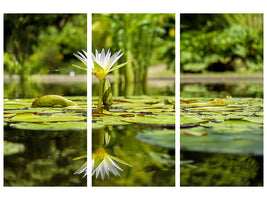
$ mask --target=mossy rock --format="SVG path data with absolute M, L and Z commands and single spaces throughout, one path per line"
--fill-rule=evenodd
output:
M 32 107 L 58 107 L 58 108 L 70 106 L 74 106 L 77 104 L 61 96 L 57 95 L 46 95 L 44 96 L 39 97 L 32 103 Z

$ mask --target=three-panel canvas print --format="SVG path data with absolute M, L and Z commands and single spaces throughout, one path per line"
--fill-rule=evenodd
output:
M 44 13 L 40 14 L 14 13 L 3 13 L 4 36 L 3 41 L 3 158 L 3 183 L 4 187 L 19 186 L 149 186 L 167 186 L 171 187 L 200 186 L 263 186 L 263 14 L 215 13 L 97 13 L 90 14 L 80 13 Z

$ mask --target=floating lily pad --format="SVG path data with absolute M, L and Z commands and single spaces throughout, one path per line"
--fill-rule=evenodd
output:
M 228 100 L 218 100 L 214 101 L 210 99 L 198 98 L 187 100 L 182 100 L 183 104 L 181 107 L 182 109 L 180 120 L 180 125 L 182 129 L 180 142 L 182 150 L 193 151 L 225 153 L 242 154 L 263 155 L 263 103 L 262 99 L 242 98 L 232 98 Z M 184 126 L 196 123 L 198 127 L 190 126 Z M 204 134 L 202 133 L 208 133 L 203 137 L 194 137 Z M 207 123 L 201 123 L 201 120 L 207 120 Z M 210 106 L 211 103 L 216 103 L 216 106 Z M 186 134 L 183 132 L 192 133 L 196 134 Z M 221 102 L 221 106 L 217 104 Z M 192 106 L 193 103 L 196 106 Z
M 18 114 L 8 120 L 11 122 L 60 122 L 77 121 L 85 121 L 86 119 L 86 117 L 80 116 L 75 116 L 68 114 L 62 114 L 44 115 L 39 115 L 32 113 L 25 113 L 21 114 Z
M 174 97 L 153 97 L 141 96 L 139 97 L 130 97 L 126 99 L 122 97 L 117 98 L 113 99 L 113 103 L 109 111 L 109 112 L 104 110 L 103 113 L 92 113 L 92 120 L 93 124 L 96 123 L 100 126 L 105 125 L 120 125 L 132 123 L 138 125 L 162 126 L 175 127 L 175 111 L 174 107 L 175 99 Z M 93 96 L 92 105 L 93 110 L 96 109 L 97 98 Z
M 132 118 L 122 119 L 123 122 L 134 123 L 132 124 L 143 125 L 158 126 L 162 126 L 175 127 L 175 120 L 174 116 L 171 116 L 163 115 L 161 116 L 152 116 L 138 117 Z
M 20 129 L 35 130 L 86 130 L 87 112 L 87 97 L 68 97 L 68 99 L 72 100 L 76 106 L 71 106 L 58 108 L 50 107 L 31 107 L 32 103 L 35 99 L 4 99 L 4 119 L 5 125 L 9 125 L 14 128 Z
M 181 135 L 180 140 L 180 147 L 182 150 L 193 151 L 224 153 L 239 154 L 262 155 L 263 153 L 263 145 L 262 136 L 260 135 L 257 137 L 249 138 L 251 137 L 245 137 L 241 135 L 230 135 L 218 134 L 214 133 L 214 134 L 211 133 L 207 135 L 209 136 L 203 137 L 197 137 L 186 135 Z
M 25 148 L 24 144 L 10 142 L 8 141 L 4 141 L 4 155 L 7 156 L 23 152 L 25 149 Z
M 142 133 L 138 133 L 136 137 L 137 139 L 150 144 L 173 149 L 175 148 L 175 130 L 171 130 L 165 129 L 164 130 L 160 130 L 148 132 Z
M 67 99 L 61 96 L 57 95 L 47 95 L 39 97 L 32 103 L 32 107 L 60 107 L 58 108 L 70 106 L 75 106 L 76 104 L 70 100 Z
M 87 123 L 85 122 L 57 122 L 55 123 L 22 123 L 10 124 L 10 127 L 19 129 L 28 130 L 35 130 L 52 131 L 63 131 L 70 130 L 75 131 L 86 130 L 87 128 Z

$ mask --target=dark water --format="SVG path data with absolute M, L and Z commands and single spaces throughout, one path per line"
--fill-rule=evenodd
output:
M 8 99 L 19 98 L 34 98 L 40 96 L 51 94 L 54 94 L 64 96 L 86 96 L 87 94 L 87 84 L 86 82 L 82 83 L 74 83 L 68 82 L 60 83 L 54 84 L 56 83 L 49 83 L 29 82 L 25 82 L 23 86 L 18 82 L 11 82 L 9 83 L 5 83 L 4 86 L 4 98 L 10 98 Z
M 7 141 L 24 144 L 25 148 L 24 152 L 4 157 L 4 185 L 7 186 L 86 186 L 86 178 L 82 178 L 81 176 L 72 174 L 86 161 L 82 160 L 72 161 L 73 158 L 86 154 L 87 142 L 87 138 L 86 131 L 24 131 L 5 127 L 4 131 L 4 140 Z
M 211 153 L 199 152 L 181 151 L 180 156 L 181 160 L 180 175 L 180 185 L 183 186 L 263 186 L 263 156 L 240 155 L 236 154 L 227 154 Z M 184 98 L 197 97 L 226 98 L 227 96 L 236 97 L 240 97 L 263 98 L 263 83 L 257 83 L 253 82 L 249 83 L 240 83 L 185 83 L 180 85 L 180 95 Z
M 126 95 L 128 89 L 128 93 L 129 93 L 133 96 L 143 95 L 152 96 L 161 96 L 159 95 L 166 96 L 175 96 L 175 84 L 173 81 L 173 84 L 164 84 L 161 86 L 157 86 L 148 83 L 146 86 L 142 85 L 143 84 L 133 86 L 128 88 L 125 88 L 125 86 L 121 85 L 117 87 L 114 87 L 114 84 L 111 84 L 113 95 L 114 96 L 124 96 Z M 98 96 L 98 83 L 93 83 L 92 86 L 92 95 L 94 96 Z
M 196 152 L 182 151 L 180 155 L 181 162 L 192 161 L 190 164 L 181 164 L 180 171 L 180 185 L 183 186 L 263 186 L 263 156 L 240 155 L 236 154 L 224 154 L 214 153 Z
M 109 179 L 106 175 L 103 181 L 99 176 L 97 180 L 95 176 L 92 177 L 92 182 L 93 186 L 175 186 L 175 149 L 171 149 L 158 146 L 152 144 L 148 144 L 137 139 L 136 137 L 138 133 L 142 133 L 148 131 L 158 130 L 163 128 L 147 126 L 130 125 L 111 126 L 110 136 L 110 141 L 104 147 L 109 154 L 118 158 L 131 165 L 131 167 L 118 163 L 123 170 L 120 173 L 121 177 L 116 177 L 112 174 Z M 93 143 L 93 152 L 99 148 L 100 129 L 93 129 L 93 133 L 92 137 Z
M 222 98 L 226 98 L 227 96 L 236 97 L 250 97 L 255 98 L 253 97 L 263 98 L 263 83 L 185 83 L 180 85 L 180 96 L 185 98 L 188 97 L 201 97 Z
M 4 140 L 16 143 L 24 144 L 25 148 L 24 152 L 4 157 L 4 185 L 7 186 L 86 186 L 87 182 L 87 178 L 82 178 L 82 175 L 74 175 L 74 172 L 80 168 L 86 161 L 85 159 L 72 161 L 73 158 L 86 154 L 87 146 L 87 131 L 33 131 L 21 130 L 5 127 L 4 130 Z M 30 83 L 25 83 L 25 85 L 20 85 L 18 82 L 4 83 L 4 98 L 33 98 L 44 95 L 51 94 L 55 94 L 63 96 L 86 96 L 87 91 L 86 87 L 88 83 L 70 83 L 52 84 Z
M 4 132 L 4 140 L 25 145 L 25 150 L 24 152 L 4 157 L 4 186 L 86 186 L 86 178 L 82 178 L 82 175 L 74 175 L 73 173 L 81 167 L 85 161 L 84 159 L 73 161 L 73 158 L 86 154 L 86 131 L 24 131 L 5 127 Z M 106 177 L 104 181 L 99 177 L 96 181 L 94 175 L 93 180 L 94 186 L 155 186 L 175 186 L 175 150 L 148 144 L 136 139 L 136 135 L 141 132 L 162 129 L 158 127 L 127 125 L 128 126 L 113 126 L 110 135 L 110 142 L 103 147 L 109 154 L 129 163 L 131 167 L 119 164 L 124 171 L 120 173 L 121 178 L 110 175 L 110 180 Z M 48 94 L 55 94 L 63 96 L 86 96 L 86 83 L 39 84 L 39 83 L 20 86 L 18 83 L 10 83 L 4 85 L 4 98 L 32 98 Z M 157 88 L 152 86 L 148 88 L 148 95 L 170 95 L 175 93 L 173 86 Z M 97 149 L 99 139 L 99 135 L 94 129 L 93 134 L 93 149 Z M 118 94 L 122 95 L 126 92 L 121 88 Z M 91 178 L 90 171 L 88 178 Z
M 124 171 L 119 171 L 121 177 L 111 174 L 109 179 L 105 174 L 105 178 L 103 181 L 100 176 L 96 179 L 95 174 L 92 178 L 92 182 L 93 186 L 175 186 L 175 149 L 166 148 L 143 142 L 137 139 L 136 136 L 141 133 L 148 131 L 152 131 L 162 129 L 161 127 L 144 126 L 136 125 L 123 125 L 119 126 L 113 126 L 108 128 L 112 129 L 109 134 L 110 134 L 110 142 L 104 146 L 104 149 L 111 155 L 124 161 L 131 165 L 131 167 L 118 163 L 123 170 Z M 155 95 L 164 96 L 168 96 L 175 95 L 174 83 L 169 85 L 163 85 L 160 87 L 149 84 L 145 86 L 141 85 L 137 85 L 126 88 L 122 85 L 121 85 L 116 88 L 114 84 L 112 84 L 113 96 L 122 96 L 129 94 L 137 96 L 140 95 L 146 95 L 151 96 Z M 93 141 L 93 153 L 99 148 L 99 137 L 101 130 L 97 129 L 93 129 L 93 133 L 92 137 Z M 92 83 L 92 96 L 98 96 L 98 83 Z

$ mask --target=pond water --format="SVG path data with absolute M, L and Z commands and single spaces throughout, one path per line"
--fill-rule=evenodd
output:
M 73 161 L 74 158 L 86 153 L 87 143 L 87 138 L 86 131 L 26 131 L 9 128 L 5 128 L 4 133 L 4 140 L 9 142 L 23 144 L 24 146 L 24 151 L 11 155 L 4 156 L 4 185 L 7 186 L 86 186 L 87 182 L 86 178 L 82 178 L 82 176 L 74 175 L 74 173 L 84 162 L 84 160 Z
M 118 170 L 121 176 L 110 175 L 109 179 L 106 175 L 104 181 L 100 177 L 92 176 L 92 182 L 93 186 L 175 186 L 175 148 L 168 148 L 153 144 L 150 144 L 145 141 L 140 140 L 140 136 L 145 133 L 160 130 L 166 131 L 166 128 L 134 125 L 109 126 L 109 132 L 110 140 L 104 147 L 109 154 L 129 164 L 130 166 L 116 162 L 123 171 Z M 93 153 L 99 148 L 100 129 L 93 129 L 93 133 L 92 137 L 93 141 Z
M 4 139 L 6 143 L 23 145 L 23 150 L 4 156 L 4 186 L 86 186 L 87 182 L 86 178 L 82 178 L 83 174 L 78 175 L 73 173 L 77 170 L 84 164 L 85 160 L 72 160 L 75 158 L 86 154 L 86 131 L 46 131 L 20 130 L 5 125 L 4 134 Z M 106 152 L 112 156 L 117 158 L 130 165 L 118 163 L 123 171 L 119 171 L 121 177 L 110 174 L 110 179 L 106 176 L 103 182 L 100 175 L 98 178 L 92 177 L 92 185 L 98 186 L 175 186 L 175 151 L 174 147 L 168 147 L 156 144 L 151 144 L 141 137 L 142 133 L 157 131 L 161 130 L 174 132 L 174 127 L 168 128 L 153 126 L 129 125 L 118 125 L 114 126 L 108 126 L 110 139 L 104 146 Z M 35 98 L 39 96 L 50 94 L 55 94 L 63 96 L 86 96 L 86 83 L 63 83 L 59 84 L 39 83 L 33 83 L 22 86 L 18 83 L 5 83 L 4 90 L 4 98 L 12 99 L 23 98 Z M 172 86 L 160 87 L 154 87 L 148 86 L 148 95 L 174 95 L 174 83 Z M 93 129 L 93 152 L 99 148 L 99 131 L 102 129 Z M 96 85 L 93 85 L 93 94 L 97 96 Z M 125 93 L 121 88 L 119 94 L 122 95 Z M 90 171 L 87 178 L 91 178 Z
M 181 160 L 180 173 L 180 185 L 183 186 L 263 186 L 263 156 L 256 156 L 246 155 L 232 154 L 210 153 L 206 153 L 193 151 L 182 151 L 180 155 Z
M 180 140 L 181 144 L 180 159 L 180 186 L 263 186 L 263 114 L 262 110 L 263 86 L 263 82 L 247 82 L 211 83 L 207 83 L 203 80 L 202 83 L 182 83 L 180 89 L 181 93 L 181 97 L 184 101 L 180 104 L 182 108 L 180 120 L 199 119 L 209 119 L 207 123 L 200 124 L 200 126 L 193 128 L 183 129 L 184 124 L 181 125 L 181 136 Z M 247 124 L 250 117 L 256 117 L 255 123 Z M 250 97 L 251 103 L 247 105 L 241 103 Z M 241 97 L 237 102 L 230 104 L 235 98 L 233 97 Z M 209 99 L 208 105 L 204 104 L 203 97 Z M 193 100 L 192 106 L 185 102 L 189 99 Z M 232 108 L 236 108 L 241 105 L 240 110 L 233 112 Z M 204 134 L 200 137 L 185 134 Z M 225 110 L 220 106 L 226 106 L 229 110 Z M 260 108 L 253 111 L 253 107 Z M 213 122 L 214 126 L 210 126 Z M 261 102 L 258 105 L 257 101 Z M 187 114 L 190 117 L 186 118 Z M 230 123 L 225 125 L 225 122 Z
M 227 96 L 238 97 L 256 97 L 263 98 L 263 83 L 182 83 L 180 86 L 180 93 L 181 97 L 201 97 L 222 98 L 226 98 Z
M 75 175 L 74 172 L 80 168 L 84 164 L 85 160 L 72 160 L 75 158 L 85 154 L 87 149 L 87 131 L 40 131 L 15 129 L 7 125 L 4 129 L 4 137 L 5 143 L 13 145 L 15 150 L 16 144 L 22 147 L 20 151 L 11 153 L 4 156 L 4 185 L 7 186 L 87 186 L 87 177 L 83 178 L 79 175 Z M 86 96 L 87 90 L 87 83 L 61 83 L 57 84 L 41 83 L 34 83 L 32 82 L 22 86 L 19 82 L 4 83 L 4 98 L 14 99 L 21 98 L 30 98 L 34 99 L 41 95 L 54 94 L 64 96 Z
M 154 96 L 158 95 L 169 96 L 174 96 L 175 94 L 175 84 L 174 82 L 170 84 L 169 83 L 165 84 L 164 83 L 164 81 L 162 81 L 163 83 L 161 86 L 156 86 L 152 84 L 154 83 L 149 83 L 145 86 L 141 84 L 137 86 L 133 86 L 130 90 L 131 91 L 131 95 L 136 96 L 143 95 Z M 114 87 L 114 85 L 115 84 L 111 83 L 112 91 L 113 92 L 113 96 L 123 96 L 126 94 L 126 90 L 125 87 L 121 86 L 122 87 Z M 98 96 L 98 83 L 93 83 L 92 86 L 92 95 L 94 96 Z M 161 82 L 160 80 L 157 82 Z M 117 95 L 114 94 L 116 93 Z
M 86 82 L 76 83 L 69 82 L 59 83 L 49 83 L 31 82 L 27 82 L 23 85 L 22 85 L 18 82 L 10 82 L 4 84 L 4 98 L 8 98 L 12 99 L 17 98 L 36 98 L 36 97 L 45 95 L 50 94 L 54 94 L 64 96 L 86 96 L 87 94 L 87 84 Z

